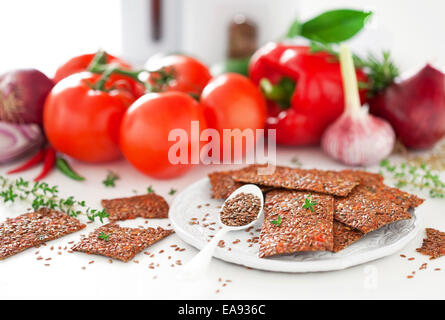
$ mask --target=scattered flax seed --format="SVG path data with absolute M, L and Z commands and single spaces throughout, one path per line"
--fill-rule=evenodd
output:
M 84 266 L 82 266 L 81 269 L 84 270 L 87 268 Z
M 218 245 L 220 248 L 224 248 L 225 247 L 225 243 L 224 240 L 220 240 L 218 243 Z
M 35 259 L 37 260 L 43 260 L 43 257 L 40 256 Z
M 114 262 L 112 261 L 114 260 L 110 259 L 107 261 L 111 264 Z
M 408 257 L 408 261 L 412 261 L 416 259 L 414 257 L 410 257 L 409 259 Z
M 441 268 L 435 268 L 434 271 L 441 271 Z
M 399 257 L 406 258 L 406 255 L 402 254 L 399 255 L 401 256 Z
M 92 260 L 88 263 L 91 264 L 92 264 L 96 261 Z
M 236 240 L 231 243 L 233 244 L 237 244 L 241 242 L 241 240 L 240 239 L 236 239 Z
M 419 270 L 423 270 L 427 269 L 427 263 L 424 263 L 420 266 Z
M 220 214 L 221 222 L 228 226 L 243 226 L 249 224 L 254 221 L 257 217 L 261 206 L 261 200 L 256 196 L 252 194 L 247 193 L 239 193 L 231 199 L 226 202 Z
M 137 264 L 139 264 L 139 261 L 137 260 L 132 261 Z
M 414 278 L 414 276 L 410 275 L 408 275 L 407 278 L 410 279 Z
M 39 251 L 37 251 L 36 250 L 35 255 L 37 255 L 41 252 Z
M 58 255 L 62 255 L 62 252 L 58 251 L 60 252 L 57 252 Z
M 49 264 L 44 264 L 44 266 L 49 267 L 51 265 Z
M 49 258 L 45 259 L 45 261 L 49 261 L 53 259 L 52 258 Z
M 54 250 L 54 246 L 51 246 L 50 249 L 51 251 Z
M 203 205 L 198 205 L 197 207 L 199 210 L 202 206 Z
M 160 249 L 159 254 L 161 254 L 165 251 L 163 250 L 161 250 Z

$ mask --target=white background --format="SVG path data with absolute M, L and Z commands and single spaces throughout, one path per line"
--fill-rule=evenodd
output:
M 347 298 L 445 298 L 445 257 L 430 263 L 427 271 L 418 271 L 419 266 L 428 259 L 416 253 L 414 249 L 420 246 L 423 235 L 419 234 L 415 240 L 400 253 L 415 257 L 415 261 L 408 261 L 396 255 L 343 271 L 306 274 L 285 274 L 257 271 L 219 261 L 213 261 L 208 274 L 199 283 L 183 284 L 176 281 L 174 275 L 178 267 L 172 268 L 166 256 L 171 255 L 173 261 L 180 259 L 185 263 L 197 252 L 173 235 L 147 250 L 155 254 L 163 248 L 166 252 L 153 258 L 141 254 L 136 258 L 140 263 L 109 263 L 105 258 L 63 253 L 60 257 L 48 247 L 39 249 L 41 257 L 53 259 L 48 262 L 36 260 L 35 248 L 0 262 L 0 298 L 219 298 L 272 299 Z M 36 1 L 0 1 L 0 29 L 1 35 L 0 70 L 22 67 L 36 67 L 51 74 L 61 62 L 74 55 L 102 47 L 118 55 L 122 50 L 123 36 L 121 28 L 120 2 L 116 0 Z M 351 6 L 375 9 L 377 14 L 369 29 L 352 43 L 359 49 L 389 47 L 404 71 L 430 60 L 441 65 L 445 65 L 445 49 L 442 33 L 445 28 L 445 2 L 436 0 L 415 1 L 389 0 L 362 1 L 300 0 L 300 17 L 307 18 L 328 7 Z M 91 206 L 100 207 L 100 199 L 131 195 L 133 188 L 143 193 L 150 184 L 171 203 L 172 197 L 167 194 L 171 187 L 182 190 L 188 185 L 203 177 L 216 167 L 200 167 L 181 178 L 169 181 L 155 181 L 138 173 L 123 160 L 109 165 L 95 166 L 74 162 L 75 168 L 89 179 L 84 183 L 72 182 L 55 171 L 48 179 L 49 183 L 59 185 L 62 193 L 86 200 Z M 306 167 L 335 168 L 339 166 L 314 149 L 288 149 L 280 149 L 278 162 L 287 165 L 292 157 L 297 156 Z M 429 200 L 417 211 L 423 216 L 424 225 L 445 230 L 444 200 Z M 107 169 L 116 170 L 122 177 L 116 189 L 106 189 L 101 182 L 106 177 Z M 99 224 L 89 225 L 87 230 L 52 242 L 53 246 L 65 245 L 72 240 L 77 241 L 81 233 L 86 234 Z M 2 207 L 1 218 L 18 214 L 20 210 Z M 180 254 L 170 248 L 171 243 L 188 249 Z M 29 180 L 38 174 L 38 168 L 23 175 Z M 218 278 L 231 280 L 227 287 L 221 288 Z M 161 266 L 154 271 L 147 267 L 153 261 Z M 143 224 L 142 219 L 124 223 L 136 226 Z M 417 273 L 414 279 L 405 278 L 415 269 Z M 10 166 L 0 166 L 0 174 L 4 174 Z M 150 226 L 159 223 L 165 226 L 166 222 L 151 221 Z M 439 265 L 443 271 L 436 272 L 431 269 Z M 51 267 L 45 267 L 43 263 L 50 263 Z M 92 259 L 96 263 L 88 265 Z
M 121 1 L 140 3 L 144 0 L 38 0 L 1 0 L 0 5 L 0 32 L 1 36 L 0 71 L 20 67 L 36 67 L 51 75 L 57 66 L 74 55 L 86 52 L 93 52 L 100 47 L 118 55 L 124 52 L 123 43 L 129 39 L 133 41 L 144 41 L 139 34 L 122 34 L 123 17 Z M 445 45 L 442 34 L 445 29 L 445 20 L 443 16 L 445 9 L 445 2 L 438 0 L 317 0 L 295 0 L 298 15 L 303 21 L 327 9 L 342 7 L 364 8 L 374 11 L 375 15 L 370 26 L 352 42 L 353 47 L 362 52 L 384 48 L 390 49 L 395 59 L 403 70 L 409 70 L 429 61 L 441 66 L 445 66 Z M 219 29 L 206 28 L 200 37 L 207 40 L 212 35 L 211 42 L 204 41 L 199 45 L 186 39 L 193 36 L 185 30 L 197 30 L 191 25 L 183 26 L 185 47 L 195 51 L 189 52 L 211 63 L 218 60 L 212 47 L 223 46 L 226 40 Z M 200 1 L 192 0 L 194 10 L 185 12 L 187 21 L 192 21 L 191 17 L 194 12 L 196 20 L 206 19 L 210 21 L 219 17 L 219 12 L 207 4 L 214 0 L 201 0 L 206 6 L 195 5 Z M 277 24 L 287 25 L 291 23 L 289 16 L 274 15 L 274 19 L 269 19 L 264 12 L 265 25 L 259 20 L 260 29 L 274 29 L 269 35 L 277 38 L 285 32 L 273 28 Z M 261 8 L 268 4 L 271 11 L 281 13 L 280 2 L 287 5 L 289 0 L 255 0 L 259 4 L 254 8 Z M 141 57 L 137 62 L 150 56 L 146 52 L 126 52 L 129 57 Z M 147 25 L 140 25 L 139 29 L 145 29 Z M 239 3 L 252 0 L 238 0 Z M 133 19 L 127 15 L 124 19 Z

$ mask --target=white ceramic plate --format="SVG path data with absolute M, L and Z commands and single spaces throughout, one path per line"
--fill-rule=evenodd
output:
M 243 231 L 231 232 L 224 237 L 225 247 L 216 249 L 214 256 L 225 261 L 257 269 L 282 272 L 317 272 L 343 269 L 394 254 L 400 250 L 415 237 L 419 230 L 419 217 L 412 211 L 413 218 L 409 220 L 396 222 L 385 227 L 370 233 L 339 253 L 322 252 L 300 253 L 292 255 L 267 258 L 258 258 L 258 244 L 246 241 L 254 236 L 259 236 L 259 230 L 263 221 L 258 222 L 250 232 Z M 218 214 L 223 201 L 212 199 L 210 195 L 210 184 L 207 177 L 191 185 L 176 197 L 170 209 L 169 216 L 173 227 L 180 238 L 196 248 L 201 249 L 218 229 Z M 213 222 L 217 223 L 204 228 L 203 224 L 209 224 Z M 237 239 L 242 240 L 236 244 L 231 243 Z M 199 221 L 199 224 L 192 224 L 191 221 Z M 205 222 L 201 221 L 205 216 Z

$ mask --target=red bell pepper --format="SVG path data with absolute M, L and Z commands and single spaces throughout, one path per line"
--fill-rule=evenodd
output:
M 252 58 L 249 67 L 249 75 L 252 81 L 260 86 L 268 102 L 268 115 L 267 128 L 276 129 L 277 143 L 287 145 L 299 145 L 318 144 L 327 126 L 335 120 L 342 114 L 344 107 L 344 100 L 340 65 L 336 56 L 326 52 L 311 52 L 310 47 L 273 43 L 269 43 L 257 51 Z M 362 70 L 357 70 L 357 77 L 359 82 L 367 82 L 368 78 Z M 362 91 L 361 96 L 363 102 L 365 100 L 366 92 Z

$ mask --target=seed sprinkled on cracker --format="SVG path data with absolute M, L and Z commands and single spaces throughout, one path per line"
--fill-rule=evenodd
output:
M 334 201 L 333 196 L 317 194 L 312 194 L 312 198 L 317 204 L 313 211 L 303 208 L 307 194 L 306 192 L 283 190 L 276 190 L 268 193 L 265 200 L 264 213 L 265 216 L 259 242 L 260 246 L 258 255 L 262 258 L 280 254 L 288 254 L 305 251 L 332 251 L 334 243 L 333 234 L 333 221 Z M 278 215 L 281 217 L 279 225 L 272 222 L 277 220 Z
M 236 172 L 231 175 L 235 181 L 247 183 L 251 183 L 270 187 L 309 191 L 340 196 L 347 196 L 352 190 L 352 189 L 360 183 L 359 179 L 353 176 L 334 171 L 325 171 L 313 169 L 308 170 L 302 169 L 277 166 L 272 174 L 258 174 L 258 170 L 261 166 L 257 165 L 253 165 Z
M 16 254 L 24 250 L 44 243 L 44 242 L 56 239 L 68 234 L 78 231 L 86 227 L 86 225 L 81 223 L 76 219 L 62 212 L 46 208 L 42 208 L 35 212 L 23 214 L 15 218 L 9 219 L 0 224 L 0 260 Z
M 108 200 L 102 200 L 102 204 L 109 216 L 109 221 L 114 221 L 132 219 L 139 217 L 146 218 L 167 218 L 169 209 L 168 204 L 163 197 L 153 193 L 149 193 L 149 194 L 124 198 L 120 198 Z
M 99 228 L 92 232 L 88 237 L 83 239 L 78 243 L 72 247 L 73 251 L 83 252 L 89 254 L 94 254 L 106 256 L 110 258 L 117 259 L 126 262 L 130 261 L 134 256 L 149 246 L 155 243 L 173 233 L 173 230 L 166 230 L 160 227 L 143 229 L 139 228 L 133 228 L 121 227 L 114 223 L 110 223 Z M 108 235 L 107 240 L 104 240 L 99 237 L 100 234 L 104 234 Z
M 342 223 L 334 220 L 334 243 L 333 252 L 338 252 L 344 249 L 353 243 L 357 241 L 362 238 L 364 234 L 361 232 Z
M 368 233 L 395 221 L 412 219 L 408 210 L 413 207 L 420 205 L 424 200 L 398 189 L 389 187 L 383 184 L 382 179 L 378 175 L 361 171 L 354 171 L 348 170 L 343 173 L 359 178 L 362 182 L 346 197 L 337 197 L 335 201 L 335 219 L 364 233 Z

